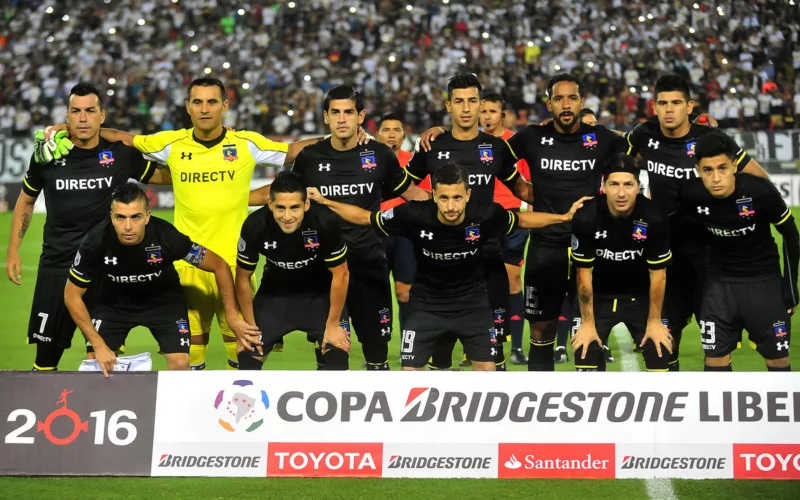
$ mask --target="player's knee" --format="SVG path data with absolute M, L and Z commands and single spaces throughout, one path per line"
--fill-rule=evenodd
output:
M 494 361 L 484 362 L 479 362 L 473 361 L 472 364 L 473 371 L 496 371 L 496 366 Z
M 731 358 L 730 354 L 718 357 L 714 357 L 706 356 L 703 364 L 707 367 L 726 367 L 731 365 Z
M 788 357 L 783 358 L 773 359 L 765 359 L 765 362 L 768 369 L 773 368 L 781 369 L 790 367 L 790 361 Z
M 411 285 L 406 283 L 399 282 L 395 282 L 395 294 L 398 302 L 409 302 L 410 298 L 410 293 Z
M 202 345 L 206 346 L 209 342 L 209 333 L 207 332 L 202 334 L 192 334 L 190 339 L 191 341 L 191 345 Z
M 349 369 L 349 358 L 348 353 L 336 347 L 332 347 L 323 354 L 324 370 L 344 371 Z
M 580 350 L 575 353 L 575 365 L 576 371 L 605 371 L 604 357 L 601 346 L 600 346 L 595 342 L 593 342 L 587 347 L 585 356 L 581 358 L 582 351 Z
M 657 347 L 652 340 L 649 339 L 642 348 L 642 355 L 645 362 L 645 365 L 648 371 L 665 371 L 669 370 L 669 366 L 673 356 L 662 346 L 662 352 L 660 357 L 658 354 Z
M 252 356 L 254 355 L 243 353 L 239 358 L 239 371 L 257 370 L 261 370 L 263 366 L 266 356 Z
M 557 330 L 558 320 L 535 322 L 530 322 L 531 343 L 538 342 L 552 342 L 555 338 Z
M 171 371 L 185 370 L 189 370 L 190 366 L 188 354 L 178 353 L 174 354 L 164 354 L 167 362 L 167 369 Z
M 510 294 L 514 295 L 522 293 L 522 281 L 521 274 L 519 270 L 515 271 L 509 271 L 509 280 Z M 510 266 L 506 269 L 512 269 L 517 266 Z
M 62 356 L 63 356 L 64 349 L 40 344 L 37 344 L 36 355 L 33 368 L 34 371 L 53 371 L 57 370 L 58 365 Z

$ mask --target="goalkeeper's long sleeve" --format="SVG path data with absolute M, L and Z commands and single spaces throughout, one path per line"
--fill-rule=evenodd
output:
M 800 294 L 798 294 L 798 269 L 800 262 L 800 235 L 792 215 L 787 220 L 779 225 L 775 226 L 778 232 L 782 235 L 783 243 L 783 291 L 784 301 L 788 308 L 796 306 L 800 300 Z

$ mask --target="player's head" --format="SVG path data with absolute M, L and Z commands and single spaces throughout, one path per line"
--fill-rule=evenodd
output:
M 551 114 L 556 125 L 565 131 L 569 130 L 578 123 L 578 117 L 580 110 L 584 108 L 585 100 L 581 94 L 583 87 L 582 82 L 575 76 L 567 73 L 564 73 L 553 76 L 548 82 L 547 87 L 547 107 Z
M 658 79 L 655 86 L 655 97 L 654 108 L 660 124 L 663 127 L 667 130 L 676 130 L 688 122 L 688 116 L 692 112 L 695 103 L 691 98 L 690 87 L 687 81 L 679 75 L 675 74 L 667 74 Z
M 93 139 L 98 135 L 105 118 L 105 112 L 102 107 L 102 100 L 99 91 L 92 84 L 85 82 L 80 82 L 71 89 L 68 101 L 66 120 L 71 138 L 85 142 Z
M 618 153 L 611 156 L 604 166 L 604 184 L 603 189 L 606 196 L 609 210 L 613 216 L 627 215 L 633 210 L 636 198 L 640 191 L 639 174 L 640 168 L 636 159 L 624 154 Z
M 470 129 L 477 124 L 480 114 L 482 87 L 476 75 L 472 73 L 464 73 L 453 76 L 448 82 L 446 108 L 452 119 L 454 125 L 465 130 Z
M 209 133 L 222 126 L 222 116 L 227 111 L 229 104 L 224 84 L 217 77 L 205 76 L 193 80 L 188 86 L 185 104 L 187 112 L 190 116 L 194 128 L 205 133 Z
M 365 116 L 363 96 L 352 86 L 341 85 L 331 89 L 325 97 L 323 105 L 324 109 L 323 113 L 324 121 L 329 127 L 332 135 L 343 142 L 346 142 L 356 135 L 359 126 L 363 123 Z
M 378 131 L 378 140 L 383 143 L 389 146 L 396 152 L 400 150 L 405 137 L 403 123 L 399 116 L 393 113 L 388 113 L 381 118 Z
M 736 154 L 732 142 L 723 131 L 715 130 L 697 140 L 695 148 L 696 167 L 706 189 L 716 198 L 725 198 L 733 193 L 735 186 L 735 174 L 737 170 L 734 159 Z
M 304 215 L 311 205 L 307 197 L 306 185 L 300 173 L 289 171 L 279 173 L 271 184 L 269 208 L 282 231 L 287 234 L 295 232 L 303 221 Z
M 119 187 L 113 192 L 112 197 L 110 216 L 119 240 L 123 245 L 136 245 L 143 240 L 145 233 L 145 226 L 149 223 L 150 213 L 147 195 L 136 182 L 127 182 Z
M 580 118 L 582 123 L 592 126 L 596 126 L 598 122 L 597 118 L 593 110 L 585 108 L 580 111 Z
M 433 198 L 438 207 L 438 217 L 441 222 L 450 225 L 457 225 L 463 221 L 466 206 L 471 194 L 471 190 L 468 186 L 469 173 L 466 168 L 454 162 L 448 162 L 438 168 L 434 173 L 432 177 Z
M 488 93 L 484 96 L 481 108 L 480 117 L 480 124 L 486 132 L 493 135 L 496 130 L 504 128 L 503 125 L 507 110 L 503 97 L 498 93 Z

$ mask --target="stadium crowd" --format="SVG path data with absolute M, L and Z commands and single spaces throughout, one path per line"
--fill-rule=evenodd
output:
M 324 130 L 321 105 L 326 91 L 341 83 L 355 85 L 364 93 L 369 127 L 374 133 L 378 117 L 389 111 L 397 112 L 416 133 L 446 120 L 444 80 L 459 71 L 474 71 L 487 88 L 501 92 L 521 125 L 545 118 L 544 91 L 547 76 L 565 70 L 582 76 L 591 92 L 586 94 L 586 105 L 597 112 L 600 123 L 626 129 L 651 114 L 652 86 L 659 74 L 675 71 L 691 81 L 702 107 L 730 128 L 793 128 L 800 111 L 800 43 L 800 10 L 795 0 L 643 1 L 632 5 L 619 0 L 527 0 L 523 1 L 383 0 L 377 2 L 314 0 L 259 5 L 243 0 L 65 0 L 57 2 L 12 0 L 5 5 L 0 33 L 0 136 L 29 136 L 36 127 L 64 121 L 66 93 L 81 79 L 102 85 L 107 95 L 107 126 L 146 133 L 192 126 L 183 108 L 186 84 L 199 74 L 214 74 L 227 82 L 231 109 L 226 115 L 226 125 L 273 135 L 313 134 Z

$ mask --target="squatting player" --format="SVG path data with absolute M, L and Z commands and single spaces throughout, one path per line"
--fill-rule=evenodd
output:
M 237 264 L 236 294 L 244 317 L 248 323 L 257 325 L 262 333 L 256 343 L 256 351 L 248 338 L 240 338 L 239 354 L 240 370 L 260 369 L 273 346 L 286 334 L 295 330 L 305 331 L 321 346 L 324 370 L 348 370 L 349 324 L 343 308 L 347 294 L 349 275 L 346 256 L 347 248 L 340 227 L 339 218 L 327 208 L 309 202 L 302 177 L 294 172 L 281 172 L 271 184 L 269 205 L 250 214 L 243 224 L 238 245 Z M 262 282 L 254 299 L 251 277 L 257 266 L 260 254 L 266 257 Z
M 65 349 L 70 347 L 76 326 L 65 305 L 63 292 L 73 259 L 82 239 L 88 230 L 107 217 L 113 191 L 132 178 L 142 182 L 166 183 L 165 173 L 143 158 L 140 152 L 120 142 L 113 142 L 99 137 L 99 130 L 106 116 L 99 91 L 89 83 L 82 82 L 72 88 L 68 97 L 66 123 L 72 135 L 75 146 L 70 156 L 43 164 L 32 159 L 16 204 L 12 220 L 6 267 L 8 278 L 17 285 L 21 284 L 21 266 L 19 248 L 29 226 L 37 197 L 44 191 L 47 211 L 44 229 L 43 241 L 28 329 L 28 342 L 38 345 L 33 370 L 56 370 Z
M 668 371 L 669 359 L 668 351 L 672 350 L 672 339 L 666 327 L 661 321 L 666 282 L 666 268 L 671 258 L 669 243 L 669 222 L 653 202 L 640 193 L 639 168 L 634 158 L 620 153 L 610 159 L 604 170 L 604 193 L 585 203 L 584 208 L 577 213 L 572 223 L 572 258 L 577 270 L 577 291 L 581 322 L 572 340 L 577 371 L 606 371 L 606 362 L 602 347 L 607 344 L 612 327 L 623 322 L 630 331 L 636 345 L 642 347 L 647 371 Z
M 798 303 L 798 263 L 800 259 L 800 238 L 792 213 L 770 180 L 744 173 L 737 173 L 736 161 L 740 155 L 723 132 L 715 131 L 698 139 L 695 152 L 700 179 L 693 179 L 684 184 L 678 196 L 679 209 L 683 215 L 704 228 L 708 245 L 708 264 L 701 308 L 698 317 L 706 371 L 731 371 L 731 354 L 741 339 L 742 330 L 746 328 L 750 341 L 764 358 L 769 371 L 790 371 L 789 355 L 791 320 Z M 783 241 L 783 273 L 782 277 L 778 251 L 771 232 L 771 225 L 781 234 Z
M 628 145 L 627 154 L 641 157 L 641 165 L 647 169 L 650 196 L 664 214 L 676 212 L 678 200 L 678 190 L 685 184 L 698 177 L 696 166 L 696 144 L 699 139 L 716 130 L 707 126 L 692 123 L 689 118 L 695 103 L 691 98 L 689 84 L 679 75 L 669 74 L 661 77 L 656 81 L 654 106 L 656 118 L 639 125 L 626 135 Z M 691 320 L 692 313 L 697 316 L 706 268 L 704 250 L 701 244 L 704 236 L 681 217 L 673 217 L 672 240 L 673 262 L 668 269 L 667 290 L 663 320 L 670 330 L 675 342 L 669 369 L 679 371 L 679 348 L 683 330 Z M 734 164 L 740 172 L 767 177 L 766 171 L 730 138 L 730 147 L 735 151 Z
M 103 221 L 90 230 L 83 239 L 75 256 L 63 294 L 66 307 L 94 351 L 96 360 L 105 374 L 112 370 L 116 360 L 114 351 L 122 345 L 131 329 L 140 325 L 148 328 L 156 339 L 170 370 L 188 370 L 190 338 L 186 304 L 173 262 L 182 261 L 214 274 L 234 331 L 240 334 L 257 334 L 257 329 L 247 324 L 238 317 L 232 275 L 229 266 L 216 254 L 191 240 L 166 221 L 151 216 L 146 195 L 135 183 L 125 183 L 113 193 L 109 220 Z M 97 287 L 96 301 L 87 308 L 83 298 L 88 286 Z

